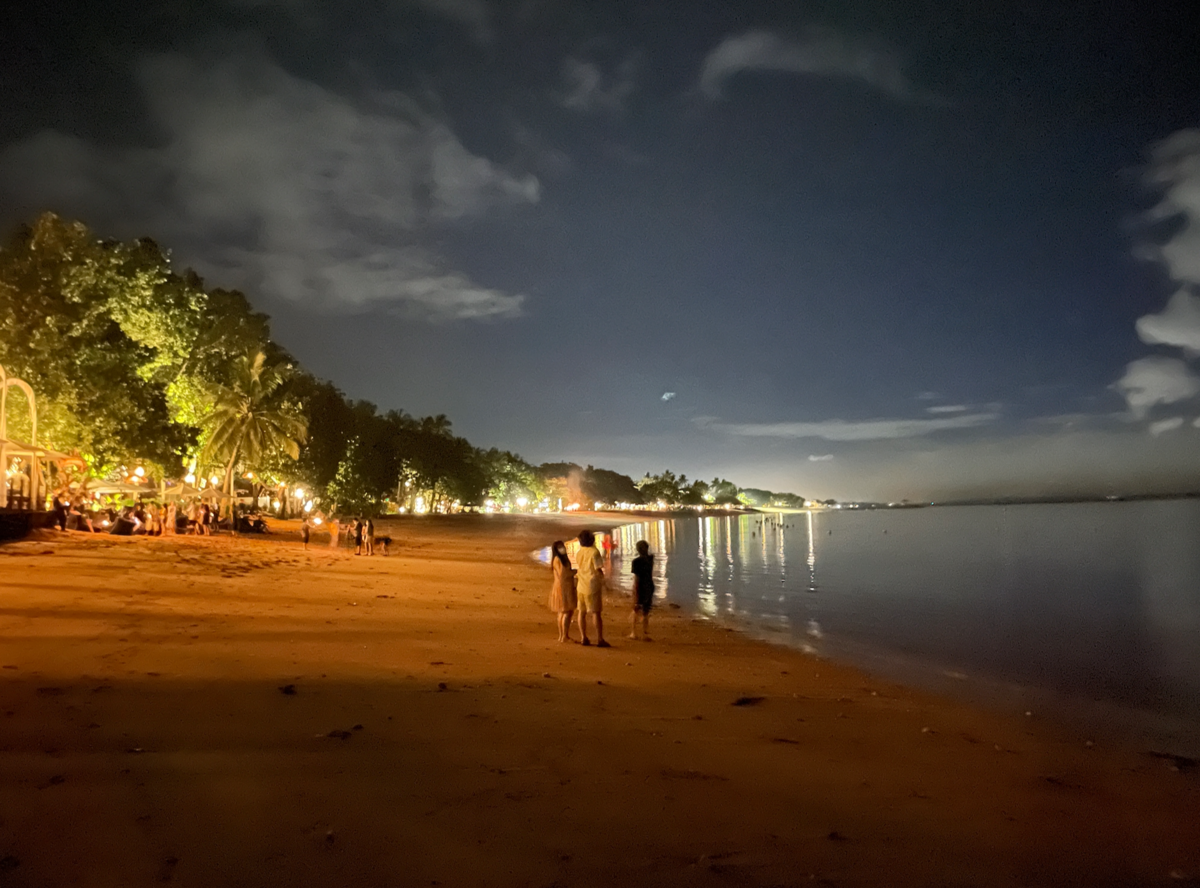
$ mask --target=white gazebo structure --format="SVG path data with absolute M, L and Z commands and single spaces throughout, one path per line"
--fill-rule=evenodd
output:
M 42 469 L 42 460 L 67 460 L 69 456 L 37 446 L 37 413 L 35 396 L 31 386 L 23 380 L 9 376 L 0 365 L 0 473 L 0 509 L 43 510 L 45 505 L 45 476 Z M 29 412 L 32 444 L 9 439 L 7 428 L 8 391 L 10 387 L 17 387 L 24 393 Z M 14 472 L 13 461 L 26 464 Z

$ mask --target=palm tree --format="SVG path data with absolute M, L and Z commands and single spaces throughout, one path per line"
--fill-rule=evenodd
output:
M 306 439 L 307 423 L 283 409 L 282 388 L 291 376 L 291 366 L 267 365 L 265 353 L 258 349 L 237 363 L 231 386 L 215 386 L 213 407 L 202 421 L 210 434 L 201 455 L 205 462 L 219 461 L 225 464 L 223 489 L 232 504 L 234 471 L 239 461 L 256 465 L 269 451 L 282 450 L 293 459 L 299 458 L 299 447 Z

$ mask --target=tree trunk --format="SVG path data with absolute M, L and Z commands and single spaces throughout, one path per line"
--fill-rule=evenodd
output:
M 233 473 L 240 447 L 235 447 L 226 468 L 224 488 L 225 492 L 229 499 L 229 517 L 233 533 L 236 535 L 237 530 L 233 491 L 234 491 Z

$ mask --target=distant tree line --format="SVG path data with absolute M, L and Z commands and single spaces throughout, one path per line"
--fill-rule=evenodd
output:
M 282 511 L 298 488 L 328 510 L 372 513 L 388 509 L 443 511 L 466 507 L 527 508 L 629 504 L 666 507 L 703 505 L 799 506 L 801 497 L 739 487 L 727 480 L 693 481 L 669 471 L 635 480 L 617 472 L 569 463 L 531 464 L 509 451 L 478 448 L 456 434 L 445 415 L 419 417 L 348 398 L 332 384 L 312 376 L 270 336 L 268 317 L 255 311 L 241 292 L 208 287 L 192 270 L 176 273 L 163 249 L 148 237 L 129 242 L 98 239 L 85 225 L 47 213 L 15 232 L 0 250 L 0 365 L 28 381 L 39 395 L 39 442 L 58 450 L 81 453 L 94 477 L 117 478 L 137 464 L 151 477 L 251 492 L 276 491 Z M 21 424 L 24 411 L 10 411 L 10 436 L 30 433 Z

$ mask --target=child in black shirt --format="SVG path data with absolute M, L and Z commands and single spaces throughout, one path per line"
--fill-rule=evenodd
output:
M 636 629 L 639 612 L 642 620 L 642 637 L 646 642 L 651 640 L 648 634 L 650 611 L 652 607 L 655 588 L 653 578 L 653 562 L 654 556 L 649 553 L 649 543 L 643 540 L 636 543 L 637 557 L 632 561 L 631 571 L 634 577 L 634 597 L 629 638 L 637 639 Z

